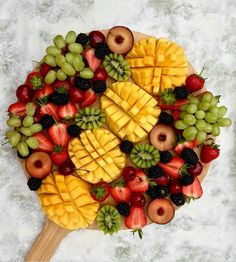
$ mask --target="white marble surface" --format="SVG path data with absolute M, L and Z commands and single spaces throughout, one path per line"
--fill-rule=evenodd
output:
M 1 138 L 6 129 L 5 123 L 7 106 L 15 100 L 15 88 L 24 81 L 26 74 L 33 66 L 32 60 L 40 60 L 46 48 L 55 34 L 64 34 L 69 30 L 74 30 L 78 32 L 85 32 L 95 29 L 107 28 L 119 24 L 125 25 L 134 30 L 145 32 L 157 36 L 164 36 L 176 41 L 184 47 L 190 60 L 199 71 L 203 64 L 206 68 L 207 82 L 207 88 L 216 94 L 222 94 L 222 102 L 229 107 L 229 115 L 233 120 L 235 115 L 236 81 L 236 37 L 235 33 L 236 21 L 236 0 L 212 1 L 200 0 L 155 0 L 146 1 L 130 0 L 84 0 L 53 0 L 43 1 L 23 0 L 19 1 L 9 0 L 0 0 L 0 86 Z M 177 213 L 174 220 L 168 225 L 164 226 L 151 225 L 144 229 L 144 240 L 132 236 L 129 231 L 121 232 L 113 237 L 105 236 L 100 232 L 83 230 L 74 232 L 65 238 L 51 261 L 105 262 L 118 261 L 156 261 L 163 262 L 182 261 L 236 262 L 236 166 L 235 162 L 236 150 L 235 143 L 236 137 L 235 124 L 229 129 L 223 131 L 218 141 L 221 145 L 221 157 L 214 162 L 208 176 L 203 184 L 204 194 L 201 199 L 182 208 Z M 0 261 L 22 261 L 37 235 L 42 229 L 44 218 L 35 194 L 27 189 L 25 176 L 14 153 L 8 145 L 0 149 Z

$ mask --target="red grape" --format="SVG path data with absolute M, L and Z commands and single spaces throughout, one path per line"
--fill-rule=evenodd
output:
M 131 166 L 128 166 L 124 168 L 122 172 L 122 176 L 124 177 L 125 181 L 131 181 L 133 180 L 135 176 L 136 170 L 135 168 Z
M 145 205 L 146 203 L 146 199 L 143 194 L 139 192 L 134 192 L 136 193 L 132 193 L 130 200 L 131 202 L 131 206 L 140 207 L 146 206 Z
M 201 162 L 197 162 L 196 166 L 188 168 L 187 171 L 188 173 L 195 176 L 199 176 L 201 173 L 203 168 Z
M 91 47 L 97 47 L 95 46 L 99 43 L 104 43 L 105 41 L 105 36 L 99 31 L 92 31 L 89 33 L 90 43 Z
M 26 85 L 22 85 L 18 87 L 16 91 L 16 95 L 20 102 L 26 103 L 32 101 L 32 99 L 33 93 L 31 88 L 30 88 Z

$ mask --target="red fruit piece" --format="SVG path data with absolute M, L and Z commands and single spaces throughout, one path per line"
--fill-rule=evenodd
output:
M 44 78 L 47 74 L 52 68 L 51 66 L 45 63 L 42 63 L 40 67 L 40 73 Z
M 131 206 L 140 207 L 144 207 L 146 203 L 146 199 L 144 195 L 143 194 L 139 192 L 134 192 L 136 193 L 132 193 L 131 196 L 130 200 L 131 204 Z
M 26 104 L 21 102 L 17 102 L 12 104 L 8 107 L 8 112 L 11 114 L 20 116 L 24 116 L 26 112 Z
M 141 229 L 142 228 L 147 225 L 147 220 L 144 209 L 139 207 L 131 207 L 129 216 L 125 218 L 125 224 L 127 228 L 132 229 L 133 229 L 133 234 L 136 232 L 138 232 L 139 237 L 142 239 L 143 233 Z
M 189 148 L 193 149 L 195 147 L 199 144 L 197 140 L 197 139 L 192 140 L 194 141 L 179 141 L 175 148 L 174 149 L 175 152 L 180 155 L 182 152 L 184 148 Z
M 52 141 L 55 145 L 62 145 L 60 146 L 65 147 L 67 146 L 70 139 L 70 137 L 67 132 L 67 125 L 64 123 L 58 123 L 56 124 L 55 124 L 48 129 L 48 134 Z
M 147 177 L 145 173 L 141 170 L 136 170 L 136 171 L 134 179 L 128 182 L 128 186 L 132 192 L 146 192 L 149 186 L 149 182 Z
M 91 68 L 93 72 L 95 72 L 101 63 L 101 60 L 96 57 L 94 53 L 94 50 L 91 48 L 89 49 L 84 52 L 84 56 L 87 61 L 90 68 Z
M 39 144 L 37 150 L 38 151 L 48 152 L 52 152 L 53 150 L 53 145 L 49 139 L 41 132 L 39 132 L 33 135 L 36 139 L 37 139 Z
M 189 103 L 189 100 L 187 99 L 179 99 L 181 100 L 177 100 L 171 105 L 170 105 L 163 103 L 159 102 L 159 105 L 161 109 L 166 110 L 180 110 L 180 108 L 181 106 Z M 158 101 L 160 101 L 159 98 Z
M 34 98 L 38 99 L 42 103 L 46 104 L 48 99 L 48 96 L 54 92 L 54 90 L 51 85 L 45 84 L 42 88 L 38 89 L 34 92 Z
M 177 179 L 173 179 L 171 180 L 170 181 L 169 187 L 170 193 L 171 194 L 175 194 L 182 193 L 182 185 L 181 185 L 179 180 Z
M 52 162 L 57 165 L 60 165 L 65 162 L 68 158 L 68 153 L 66 148 L 62 148 L 61 146 L 55 146 L 53 147 L 53 151 L 50 155 Z
M 99 43 L 104 43 L 105 41 L 105 36 L 99 31 L 91 31 L 89 34 L 90 43 L 91 47 L 97 47 L 95 46 Z
M 172 112 L 172 116 L 175 122 L 176 121 L 180 119 L 180 111 L 177 110 Z
M 136 170 L 135 168 L 131 166 L 128 166 L 124 168 L 122 172 L 122 175 L 126 182 L 127 180 L 127 182 L 133 180 L 135 176 Z
M 74 87 L 70 88 L 69 92 L 70 96 L 70 100 L 75 103 L 80 103 L 84 100 L 86 92 L 87 91 L 84 91 Z
M 107 183 L 103 181 L 93 185 L 90 191 L 90 193 L 92 197 L 95 201 L 101 202 L 105 201 L 108 197 L 110 193 L 110 187 Z
M 201 162 L 197 162 L 197 164 L 193 167 L 191 167 L 187 168 L 187 172 L 192 175 L 197 176 L 199 176 L 201 173 L 203 168 Z
M 214 144 L 214 141 L 213 143 L 204 145 L 201 150 L 200 158 L 203 163 L 209 163 L 217 158 L 218 158 L 219 154 L 220 154 L 219 145 Z
M 186 88 L 191 92 L 195 92 L 203 88 L 205 81 L 206 78 L 203 78 L 201 75 L 204 69 L 204 67 L 201 72 L 199 73 L 201 74 L 193 74 L 189 75 L 186 79 Z
M 182 187 L 182 191 L 183 195 L 189 199 L 189 200 L 193 199 L 197 199 L 201 197 L 203 193 L 203 192 L 200 182 L 196 176 L 194 180 L 194 181 L 191 185 L 185 186 Z
M 157 185 L 163 186 L 167 186 L 167 185 L 169 181 L 169 177 L 165 174 L 159 177 L 160 178 L 155 178 L 154 181 Z
M 16 92 L 16 95 L 20 102 L 26 103 L 32 101 L 32 96 L 33 94 L 32 89 L 25 85 L 21 85 L 17 88 Z
M 106 71 L 102 68 L 97 68 L 96 72 L 95 70 L 94 76 L 92 80 L 93 81 L 101 80 L 102 81 L 106 81 L 108 76 Z
M 80 108 L 83 108 L 88 106 L 92 104 L 96 101 L 96 95 L 93 91 L 87 90 L 89 91 L 86 91 L 83 102 L 81 103 L 80 104 Z
M 26 80 L 26 85 L 34 90 L 41 88 L 43 84 L 43 78 L 40 72 L 36 71 L 31 72 L 27 77 Z
M 170 162 L 165 164 L 160 162 L 158 163 L 162 168 L 170 177 L 175 178 L 179 178 L 179 177 L 181 173 L 181 169 L 184 165 L 185 163 L 183 159 L 179 157 L 175 156 L 173 156 L 171 161 Z
M 59 166 L 58 170 L 60 174 L 65 175 L 70 175 L 74 172 L 75 168 L 74 164 L 73 163 L 70 159 L 68 159 L 60 165 Z
M 69 103 L 65 105 L 59 106 L 58 107 L 57 113 L 60 118 L 67 120 L 72 119 L 74 118 L 76 113 L 77 113 L 77 108 L 73 102 L 69 102 Z
M 52 103 L 49 103 L 45 105 L 41 105 L 40 108 L 40 114 L 43 115 L 47 114 L 51 115 L 57 122 L 59 119 L 59 118 L 57 114 L 57 108 L 58 110 L 57 106 Z
M 68 92 L 69 91 L 71 87 L 71 84 L 68 80 L 60 81 L 59 80 L 57 81 L 53 84 L 53 87 L 56 91 L 57 90 L 62 93 Z
M 122 181 L 117 182 L 113 184 L 111 189 L 110 191 L 112 196 L 117 203 L 123 202 L 128 202 L 131 196 L 131 192 L 129 188 L 125 186 L 124 181 L 120 180 Z

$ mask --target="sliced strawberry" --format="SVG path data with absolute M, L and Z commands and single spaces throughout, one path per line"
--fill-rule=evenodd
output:
M 131 192 L 129 188 L 125 186 L 124 181 L 122 180 L 118 182 L 117 182 L 112 185 L 112 187 L 110 191 L 112 196 L 117 203 L 123 202 L 128 202 L 131 196 Z
M 45 77 L 47 74 L 52 68 L 53 67 L 45 63 L 42 63 L 40 67 L 40 72 L 43 77 Z
M 54 151 L 53 150 L 53 145 L 49 139 L 41 132 L 38 132 L 33 135 L 38 141 L 39 145 L 37 149 L 37 151 L 50 152 Z
M 181 141 L 175 146 L 174 151 L 178 154 L 180 155 L 182 152 L 184 148 L 189 148 L 193 149 L 195 147 L 199 144 L 197 140 L 197 139 L 192 140 L 194 141 Z
M 38 89 L 34 92 L 34 98 L 38 99 L 41 102 L 45 104 L 47 103 L 48 97 L 48 96 L 54 92 L 54 89 L 52 88 L 53 87 L 47 84 L 45 84 L 42 88 Z
M 56 90 L 59 90 L 59 92 L 64 93 L 64 92 L 68 92 L 69 91 L 71 87 L 71 84 L 68 80 L 60 81 L 59 80 L 57 81 L 53 84 L 53 88 Z
M 8 112 L 11 114 L 20 116 L 24 116 L 26 112 L 26 104 L 21 102 L 18 102 L 11 104 L 8 109 Z
M 175 122 L 176 121 L 180 119 L 180 111 L 176 110 L 172 112 L 172 116 Z
M 160 162 L 157 164 L 160 165 L 165 172 L 166 173 L 171 177 L 174 178 L 179 178 L 179 177 L 181 173 L 181 169 L 184 165 L 185 163 L 183 159 L 179 157 L 175 156 L 173 156 L 171 161 L 165 164 Z
M 86 91 L 80 90 L 80 89 L 75 87 L 71 87 L 69 91 L 70 99 L 72 102 L 77 103 L 82 103 L 85 97 Z
M 182 192 L 186 198 L 187 197 L 189 200 L 193 199 L 197 199 L 201 197 L 203 193 L 203 191 L 199 180 L 196 176 L 194 180 L 194 181 L 191 185 L 185 186 L 182 187 Z
M 87 49 L 84 53 L 84 56 L 88 63 L 90 68 L 91 68 L 94 73 L 99 66 L 101 64 L 101 60 L 96 57 L 94 53 L 94 50 L 91 48 Z
M 93 91 L 87 90 L 89 91 L 86 91 L 83 102 L 81 103 L 80 104 L 80 108 L 84 108 L 92 104 L 96 101 L 96 95 Z
M 158 99 L 160 108 L 164 110 L 173 110 L 177 111 L 181 109 L 180 108 L 181 106 L 189 103 L 189 100 L 187 99 L 182 99 L 176 100 L 173 104 L 169 104 L 163 103 L 161 102 L 159 97 L 156 99 Z
M 59 106 L 58 107 L 57 113 L 60 118 L 68 120 L 74 118 L 76 113 L 77 113 L 77 109 L 76 105 L 72 102 L 69 102 L 69 103 L 65 105 Z
M 50 155 L 52 162 L 57 165 L 61 165 L 63 163 L 68 159 L 68 155 L 67 148 L 62 148 L 62 146 L 58 145 L 60 146 L 55 146 L 53 147 L 53 151 Z
M 108 183 L 107 185 L 107 183 L 103 181 L 93 185 L 90 191 L 90 193 L 92 197 L 95 201 L 102 202 L 106 200 L 110 194 L 110 187 Z
M 26 85 L 34 90 L 41 88 L 43 84 L 43 78 L 40 72 L 36 71 L 31 72 L 27 77 L 26 80 Z
M 41 105 L 40 108 L 40 114 L 43 115 L 47 114 L 50 115 L 57 121 L 59 120 L 59 118 L 57 114 L 58 107 L 54 104 L 53 103 L 49 103 L 45 105 Z
M 58 123 L 56 124 L 55 124 L 48 129 L 48 134 L 51 139 L 55 145 L 62 145 L 60 146 L 65 147 L 67 146 L 70 139 L 70 137 L 67 132 L 67 125 L 64 123 Z
M 134 179 L 130 181 L 128 181 L 128 186 L 132 192 L 146 192 L 149 186 L 149 182 L 147 177 L 145 173 L 141 170 L 136 170 Z

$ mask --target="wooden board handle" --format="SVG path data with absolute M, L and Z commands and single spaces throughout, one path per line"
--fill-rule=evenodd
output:
M 41 262 L 42 261 L 50 261 L 51 258 L 54 254 L 58 246 L 62 240 L 67 234 L 71 232 L 70 230 L 60 227 L 51 221 L 47 219 L 44 226 L 43 230 L 36 240 L 31 249 L 26 256 L 25 259 L 26 262 L 33 261 Z

